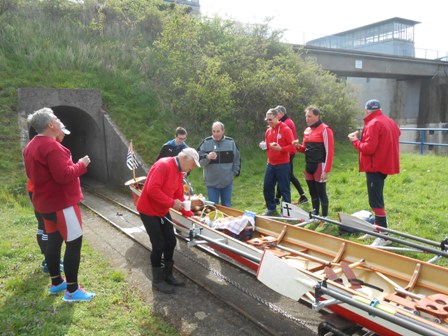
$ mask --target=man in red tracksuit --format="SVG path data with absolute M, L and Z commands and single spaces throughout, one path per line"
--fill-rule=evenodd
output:
M 387 228 L 387 220 L 384 202 L 383 192 L 385 180 L 388 175 L 398 174 L 400 170 L 399 157 L 399 139 L 401 132 L 395 121 L 383 114 L 381 107 L 381 103 L 375 99 L 367 101 L 364 111 L 366 115 L 364 119 L 364 127 L 362 133 L 361 139 L 358 139 L 358 131 L 349 134 L 348 137 L 355 149 L 360 153 L 359 164 L 359 170 L 366 173 L 366 177 L 369 203 L 375 215 L 375 224 L 381 227 Z M 377 237 L 371 246 L 383 246 L 390 245 L 392 241 Z M 359 238 L 364 239 L 369 238 L 369 235 L 365 235 Z
M 295 148 L 292 144 L 294 137 L 290 128 L 285 124 L 278 120 L 278 113 L 276 109 L 272 108 L 266 112 L 266 120 L 269 126 L 265 133 L 265 139 L 267 155 L 268 160 L 265 173 L 263 191 L 267 209 L 264 215 L 269 216 L 273 215 L 277 213 L 275 195 L 275 186 L 277 183 L 282 198 L 282 202 L 291 203 L 290 180 L 290 154 L 296 152 Z
M 191 148 L 185 148 L 176 157 L 166 157 L 160 159 L 154 163 L 149 172 L 137 204 L 137 209 L 150 239 L 152 245 L 151 256 L 150 255 L 153 277 L 153 288 L 164 293 L 171 294 L 175 291 L 173 286 L 183 286 L 185 283 L 173 277 L 173 257 L 176 244 L 176 239 L 173 226 L 171 222 L 171 217 L 169 212 L 170 208 L 180 211 L 186 216 L 190 216 L 194 213 L 183 210 L 184 192 L 183 181 L 184 177 L 184 173 L 188 173 L 196 167 L 200 167 L 199 156 L 195 149 Z M 164 258 L 164 267 L 162 267 L 162 254 Z

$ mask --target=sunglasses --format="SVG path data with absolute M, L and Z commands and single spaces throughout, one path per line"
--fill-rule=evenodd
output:
M 265 121 L 269 122 L 273 120 L 273 118 L 265 118 Z

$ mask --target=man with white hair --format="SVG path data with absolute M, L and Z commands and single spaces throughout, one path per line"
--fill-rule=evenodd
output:
M 26 173 L 34 186 L 34 191 L 32 195 L 32 202 L 35 210 L 41 214 L 44 220 L 45 228 L 48 238 L 45 254 L 47 265 L 51 279 L 49 294 L 57 294 L 64 291 L 63 301 L 87 301 L 95 297 L 94 293 L 86 292 L 78 283 L 78 273 L 82 242 L 82 222 L 79 204 L 83 197 L 80 185 L 80 176 L 86 173 L 91 159 L 87 156 L 82 157 L 77 163 L 73 163 L 70 150 L 62 145 L 58 139 L 63 131 L 63 125 L 50 108 L 43 108 L 28 116 L 27 122 L 38 133 L 27 145 L 24 151 L 24 157 Z M 66 245 L 64 260 L 64 272 L 67 280 L 62 279 L 60 271 L 60 263 L 61 249 L 63 240 Z
M 185 283 L 173 277 L 173 260 L 174 250 L 177 243 L 171 217 L 169 212 L 170 208 L 181 211 L 184 216 L 191 216 L 194 214 L 190 211 L 184 210 L 184 194 L 183 181 L 184 173 L 190 173 L 195 167 L 200 167 L 199 156 L 195 149 L 191 148 L 185 148 L 176 157 L 168 157 L 162 158 L 154 163 L 149 172 L 137 204 L 137 209 L 150 239 L 152 246 L 150 259 L 152 268 L 153 280 L 152 287 L 155 289 L 164 293 L 171 294 L 175 291 L 173 286 L 184 286 Z M 164 258 L 164 265 L 162 265 L 162 254 Z

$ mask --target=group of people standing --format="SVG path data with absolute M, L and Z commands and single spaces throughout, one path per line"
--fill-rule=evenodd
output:
M 261 149 L 266 150 L 267 160 L 263 191 L 267 209 L 263 215 L 268 216 L 277 215 L 277 206 L 279 197 L 274 197 L 276 184 L 283 202 L 291 203 L 290 181 L 296 188 L 300 195 L 299 203 L 306 203 L 308 200 L 299 182 L 293 172 L 293 163 L 294 155 L 298 152 L 305 153 L 305 176 L 315 214 L 319 215 L 320 208 L 322 208 L 322 216 L 326 217 L 328 213 L 328 197 L 326 191 L 326 185 L 328 174 L 331 170 L 334 154 L 334 141 L 332 129 L 320 120 L 320 110 L 314 106 L 307 107 L 305 111 L 305 118 L 308 126 L 304 133 L 303 144 L 298 141 L 293 121 L 286 115 L 286 109 L 282 106 L 278 106 L 267 111 L 265 120 L 269 126 L 265 133 L 265 139 L 260 145 Z
M 64 292 L 63 301 L 89 301 L 96 295 L 86 291 L 78 283 L 78 273 L 82 240 L 82 220 L 78 204 L 83 197 L 79 177 L 86 173 L 91 158 L 84 156 L 76 163 L 72 162 L 71 151 L 61 144 L 65 135 L 70 133 L 49 108 L 43 108 L 29 115 L 28 122 L 37 134 L 24 149 L 24 161 L 29 183 L 29 191 L 38 221 L 38 241 L 45 259 L 51 281 L 49 293 L 56 294 Z M 192 216 L 191 208 L 186 207 L 184 181 L 186 176 L 197 167 L 202 167 L 209 200 L 230 207 L 232 196 L 234 178 L 240 175 L 241 163 L 240 152 L 234 140 L 225 135 L 224 123 L 217 121 L 212 124 L 212 135 L 204 139 L 196 150 L 186 145 L 187 131 L 181 127 L 177 127 L 173 139 L 164 144 L 148 174 L 137 205 L 139 213 L 152 245 L 150 260 L 153 274 L 153 289 L 170 294 L 175 292 L 175 287 L 186 284 L 173 276 L 174 254 L 176 239 L 169 209 L 179 210 L 185 216 Z M 265 120 L 269 126 L 259 147 L 266 151 L 267 161 L 263 190 L 266 207 L 265 216 L 276 215 L 279 201 L 291 203 L 291 181 L 300 195 L 298 203 L 307 203 L 308 199 L 293 171 L 293 159 L 297 152 L 305 154 L 305 168 L 304 173 L 314 213 L 324 217 L 328 215 L 329 203 L 326 186 L 334 157 L 334 139 L 332 129 L 321 120 L 321 111 L 315 106 L 308 106 L 305 110 L 306 127 L 301 143 L 297 138 L 295 125 L 282 105 L 267 110 Z M 399 173 L 399 142 L 400 130 L 394 121 L 382 113 L 381 103 L 375 99 L 367 102 L 364 109 L 365 115 L 362 135 L 357 131 L 347 135 L 353 146 L 360 154 L 359 169 L 366 174 L 369 204 L 375 215 L 375 222 L 378 232 L 387 227 L 387 221 L 383 193 L 385 180 L 388 175 Z M 62 277 L 60 266 L 61 247 L 65 241 L 66 247 L 63 263 L 66 280 Z M 379 246 L 391 244 L 387 239 L 377 238 L 372 245 Z

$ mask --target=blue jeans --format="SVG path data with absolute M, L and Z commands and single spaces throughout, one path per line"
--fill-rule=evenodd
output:
M 231 202 L 233 187 L 233 182 L 226 187 L 222 188 L 209 187 L 208 185 L 207 188 L 208 200 L 209 200 L 217 204 L 219 204 L 219 200 L 221 197 L 221 205 L 228 207 L 231 207 Z
M 276 210 L 275 191 L 275 185 L 278 184 L 278 188 L 282 197 L 283 202 L 291 203 L 290 180 L 290 163 L 275 165 L 267 164 L 265 173 L 263 191 L 264 196 L 266 204 L 268 210 Z

